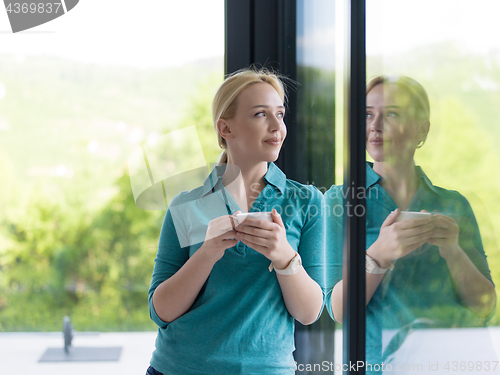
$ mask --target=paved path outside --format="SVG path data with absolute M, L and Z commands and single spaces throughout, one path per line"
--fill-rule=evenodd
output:
M 0 333 L 0 375 L 22 375 L 26 374 L 47 375 L 145 375 L 154 346 L 156 332 L 126 332 L 122 333 L 77 333 L 73 340 L 73 347 L 114 347 L 118 346 L 123 347 L 119 362 L 74 362 L 42 363 L 38 362 L 48 348 L 63 347 L 62 333 Z M 425 366 L 417 371 L 393 371 L 392 373 L 419 375 L 428 374 L 468 374 L 500 374 L 500 362 L 494 370 L 485 371 L 484 364 L 481 370 L 476 366 L 480 363 L 500 361 L 500 327 L 491 327 L 486 329 L 420 330 L 411 334 L 398 352 L 399 363 L 414 364 L 416 359 Z M 446 370 L 444 366 L 450 361 L 464 362 L 468 366 L 469 362 L 474 361 L 473 369 Z M 336 348 L 341 348 L 342 337 L 341 330 L 335 330 Z M 336 364 L 341 362 L 342 351 L 337 349 L 334 356 Z M 439 370 L 430 367 L 439 363 Z M 341 374 L 340 368 L 334 374 Z
M 26 374 L 45 375 L 145 375 L 154 346 L 156 332 L 126 332 L 124 333 L 77 333 L 73 339 L 73 347 L 122 347 L 120 359 L 116 362 L 63 362 L 51 363 L 47 362 L 39 363 L 39 360 L 48 348 L 64 347 L 62 333 L 0 333 L 0 375 L 22 375 Z

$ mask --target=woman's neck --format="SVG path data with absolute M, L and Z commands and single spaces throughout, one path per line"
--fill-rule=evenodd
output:
M 401 210 L 407 210 L 418 189 L 419 182 L 418 177 L 415 171 L 415 166 L 413 160 L 409 163 L 393 164 L 389 164 L 382 162 L 375 162 L 373 168 L 376 173 L 382 177 L 382 186 L 389 194 L 393 199 L 397 206 Z
M 267 172 L 267 162 L 262 162 L 251 165 L 240 163 L 239 165 L 233 164 L 231 158 L 228 161 L 228 165 L 223 177 L 223 182 L 225 187 L 242 210 L 248 212 L 264 187 L 265 186 L 264 177 Z

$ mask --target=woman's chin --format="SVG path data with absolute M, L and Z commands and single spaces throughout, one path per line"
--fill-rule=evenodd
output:
M 275 153 L 274 153 L 267 155 L 266 156 L 263 161 L 270 162 L 274 162 L 278 159 L 279 155 L 279 152 Z

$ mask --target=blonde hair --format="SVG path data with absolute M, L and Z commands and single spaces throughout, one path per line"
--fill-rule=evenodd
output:
M 240 93 L 253 84 L 262 83 L 268 83 L 275 89 L 283 102 L 284 103 L 286 99 L 286 90 L 280 75 L 267 69 L 254 69 L 253 68 L 240 70 L 228 76 L 218 89 L 214 97 L 212 104 L 212 114 L 215 131 L 217 132 L 218 142 L 219 146 L 223 149 L 223 153 L 220 158 L 219 163 L 227 163 L 227 147 L 226 140 L 218 133 L 217 123 L 219 119 L 230 119 L 235 115 L 237 107 L 237 99 Z
M 424 88 L 415 80 L 406 76 L 388 76 L 382 75 L 371 79 L 367 85 L 366 94 L 367 94 L 376 86 L 380 84 L 388 84 L 395 85 L 400 90 L 408 95 L 410 114 L 416 119 L 420 121 L 430 121 L 430 106 L 428 96 Z M 427 135 L 425 138 L 421 140 L 417 148 L 420 148 L 425 142 Z

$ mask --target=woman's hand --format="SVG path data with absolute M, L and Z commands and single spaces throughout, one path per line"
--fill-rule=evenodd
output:
M 457 250 L 459 246 L 458 243 L 459 231 L 459 227 L 454 219 L 450 217 L 440 214 L 433 214 L 432 218 L 435 228 L 433 233 L 431 237 L 428 241 L 429 244 L 434 245 L 439 247 L 439 252 L 441 256 L 445 259 L 453 253 L 453 250 Z
M 432 238 L 433 232 L 435 225 L 432 216 L 406 220 L 399 222 L 395 222 L 399 214 L 399 209 L 395 209 L 386 219 L 382 225 L 377 239 L 367 251 L 367 252 L 378 264 L 382 268 L 388 268 L 391 262 L 404 256 L 421 246 Z
M 281 217 L 275 209 L 273 209 L 271 215 L 273 222 L 255 219 L 247 217 L 242 223 L 235 228 L 237 234 L 237 238 L 250 247 L 262 254 L 272 262 L 275 269 L 285 269 L 296 254 L 286 238 L 286 230 Z M 285 305 L 290 315 L 300 322 L 305 325 L 310 324 L 317 319 L 323 304 L 323 295 L 320 285 L 309 276 L 304 268 L 300 267 L 297 273 L 290 275 L 275 274 L 281 289 Z
M 215 264 L 224 254 L 226 249 L 236 245 L 238 241 L 235 238 L 233 216 L 226 215 L 210 221 L 206 234 L 204 243 L 184 264 L 175 274 L 161 283 L 154 292 L 153 297 L 153 302 L 154 308 L 160 319 L 166 322 L 172 322 L 190 309 L 211 272 Z
M 199 251 L 206 256 L 214 263 L 221 259 L 225 252 L 225 250 L 236 245 L 239 241 L 235 238 L 236 232 L 233 230 L 234 226 L 234 216 L 226 215 L 217 218 L 210 221 L 205 238 L 205 241 L 198 251 Z M 241 213 L 239 211 L 234 214 Z
M 280 269 L 286 268 L 291 260 L 295 256 L 295 252 L 289 244 L 286 237 L 286 231 L 281 217 L 274 208 L 271 214 L 273 222 L 251 218 L 247 218 L 239 225 L 235 228 L 236 234 L 236 238 L 248 246 L 262 254 L 272 262 L 275 268 Z

